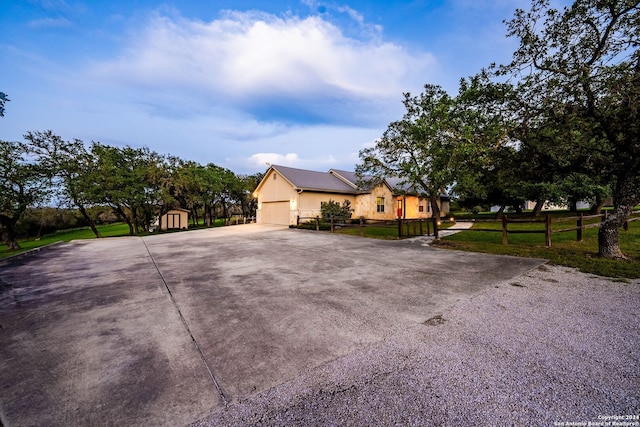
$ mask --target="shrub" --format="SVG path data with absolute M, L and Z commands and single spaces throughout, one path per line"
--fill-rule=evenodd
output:
M 345 222 L 351 218 L 353 210 L 350 205 L 350 201 L 345 199 L 342 205 L 337 202 L 330 200 L 327 202 L 321 202 L 321 214 L 323 219 L 328 221 L 333 217 L 340 220 L 345 221 Z

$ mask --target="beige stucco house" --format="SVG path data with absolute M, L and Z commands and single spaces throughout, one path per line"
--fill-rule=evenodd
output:
M 185 209 L 180 208 L 176 208 L 170 210 L 165 214 L 160 217 L 159 224 L 159 230 L 178 229 L 188 229 L 188 217 L 189 211 Z
M 422 198 L 414 191 L 402 187 L 400 180 L 392 178 L 363 187 L 359 186 L 357 176 L 352 172 L 331 169 L 327 172 L 320 172 L 273 165 L 269 168 L 264 177 L 254 192 L 254 196 L 258 198 L 257 223 L 290 225 L 296 224 L 299 218 L 303 221 L 307 218 L 315 217 L 321 215 L 321 203 L 332 200 L 341 204 L 346 200 L 350 201 L 354 218 L 363 217 L 367 219 L 428 218 L 432 216 L 431 209 L 428 200 Z M 443 216 L 449 211 L 449 197 L 442 194 L 439 199 L 439 206 Z

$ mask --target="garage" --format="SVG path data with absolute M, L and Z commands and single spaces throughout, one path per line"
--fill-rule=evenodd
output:
M 262 202 L 261 217 L 261 222 L 267 224 L 290 225 L 290 201 L 285 201 L 283 202 Z

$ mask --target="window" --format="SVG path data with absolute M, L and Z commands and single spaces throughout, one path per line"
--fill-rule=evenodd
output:
M 384 208 L 384 197 L 377 197 L 377 211 L 378 213 L 382 213 L 385 211 Z
M 421 204 L 419 206 L 419 212 L 424 212 L 424 206 L 425 205 Z

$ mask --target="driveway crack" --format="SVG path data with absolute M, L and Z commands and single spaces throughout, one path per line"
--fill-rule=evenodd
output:
M 227 407 L 228 401 L 220 385 L 216 379 L 205 357 L 203 352 L 189 326 L 174 297 L 167 281 L 159 268 L 144 239 L 141 239 L 153 264 L 159 275 L 172 303 L 193 343 L 204 365 L 210 379 L 218 393 L 223 404 Z

